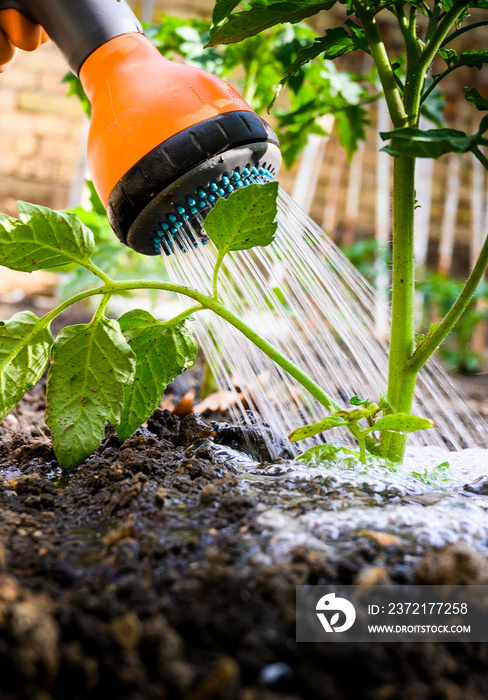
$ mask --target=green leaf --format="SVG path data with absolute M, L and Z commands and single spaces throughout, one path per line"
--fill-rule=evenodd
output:
M 94 239 L 89 229 L 84 226 L 74 214 L 52 210 L 41 206 L 19 201 L 17 202 L 20 218 L 16 219 L 0 213 L 0 264 L 14 270 L 29 272 L 57 267 L 73 262 L 86 264 L 94 250 Z
M 252 0 L 249 4 L 250 9 L 237 13 L 229 15 L 227 21 L 211 29 L 211 38 L 206 46 L 212 46 L 220 43 L 224 44 L 238 42 L 247 37 L 253 36 L 266 29 L 285 22 L 295 23 L 314 15 L 323 10 L 328 10 L 335 4 L 337 0 L 330 0 L 326 2 L 316 2 L 308 0 Z
M 437 158 L 449 152 L 464 153 L 471 151 L 477 144 L 478 134 L 469 136 L 463 131 L 452 129 L 436 129 L 424 131 L 416 128 L 407 127 L 388 132 L 384 132 L 380 134 L 384 140 L 391 139 L 391 144 L 381 149 L 394 156 L 407 155 L 413 157 L 422 157 Z
M 398 413 L 396 414 L 386 415 L 379 419 L 370 430 L 387 430 L 404 433 L 409 433 L 434 427 L 434 423 L 428 419 L 404 413 Z
M 244 250 L 257 246 L 266 246 L 273 241 L 277 226 L 275 219 L 277 211 L 276 201 L 278 190 L 278 182 L 271 182 L 263 185 L 259 184 L 249 185 L 233 192 L 227 200 L 220 198 L 205 220 L 205 230 L 209 237 L 222 255 L 230 251 Z
M 429 94 L 426 99 L 422 102 L 420 110 L 422 116 L 434 123 L 437 128 L 444 128 L 446 125 L 444 114 L 446 105 L 444 93 L 439 88 L 434 88 Z
M 60 83 L 68 84 L 68 88 L 66 94 L 68 96 L 76 95 L 77 96 L 86 115 L 89 119 L 91 116 L 91 104 L 78 77 L 70 71 L 65 74 Z
M 476 68 L 479 70 L 488 63 L 488 51 L 475 49 L 461 52 L 458 57 L 456 50 L 450 49 L 441 49 L 438 54 L 445 60 L 449 67 L 453 67 L 457 68 L 463 66 Z
M 239 4 L 240 0 L 216 0 L 212 16 L 212 24 L 217 25 L 225 19 L 232 11 Z
M 343 454 L 350 455 L 357 459 L 359 454 L 343 446 L 336 446 L 328 444 L 324 444 L 322 445 L 316 445 L 306 450 L 297 457 L 296 456 L 296 461 L 301 461 L 313 465 L 325 461 L 331 461 L 335 459 L 339 456 L 342 458 Z
M 350 404 L 354 406 L 361 406 L 369 403 L 369 399 L 362 399 L 358 396 L 356 395 L 352 397 L 351 397 L 349 401 Z
M 457 59 L 458 55 L 456 50 L 451 48 L 445 49 L 440 49 L 438 53 L 441 58 L 450 66 L 454 64 Z
M 105 433 L 105 420 L 115 426 L 119 422 L 123 407 L 125 387 L 133 381 L 135 364 L 133 352 L 125 340 L 116 321 L 103 318 L 87 325 L 78 325 L 65 328 L 59 335 L 53 347 L 51 364 L 48 376 L 46 421 L 51 430 L 54 450 L 61 466 L 66 469 L 74 468 L 86 458 L 100 445 Z
M 352 39 L 357 50 L 361 50 L 369 54 L 370 52 L 369 43 L 365 31 L 362 26 L 357 25 L 352 19 L 346 19 L 345 24 L 350 31 Z
M 306 425 L 292 431 L 289 435 L 289 440 L 293 442 L 304 439 L 336 427 L 346 426 L 348 425 L 348 421 L 336 415 L 332 415 L 325 418 L 317 423 Z
M 134 353 L 136 362 L 134 380 L 124 391 L 124 406 L 117 431 L 120 440 L 124 440 L 131 436 L 136 429 L 150 417 L 161 401 L 166 386 L 182 372 L 193 365 L 199 348 L 187 323 L 182 323 L 172 326 L 156 320 L 149 312 L 137 309 L 124 314 L 119 320 L 120 327 Z
M 313 43 L 299 50 L 297 57 L 293 63 L 289 66 L 286 72 L 288 76 L 293 75 L 306 63 L 320 55 L 325 59 L 332 60 L 348 52 L 360 49 L 367 50 L 367 44 L 364 44 L 365 39 L 364 30 L 356 26 L 353 22 L 349 21 L 355 30 L 360 30 L 362 34 L 356 33 L 352 36 L 342 27 L 338 27 L 326 30 L 324 36 L 316 38 Z
M 54 340 L 48 328 L 38 326 L 39 318 L 33 313 L 28 311 L 16 313 L 9 321 L 0 324 L 0 422 L 4 419 L 16 405 L 23 396 L 41 377 L 47 365 L 50 348 Z
M 446 461 L 436 466 L 429 472 L 426 467 L 423 472 L 412 472 L 412 475 L 420 480 L 425 483 L 432 485 L 436 485 L 440 482 L 445 482 L 450 480 L 448 472 L 450 466 L 448 461 Z
M 487 99 L 481 95 L 477 88 L 471 87 L 473 88 L 464 87 L 463 90 L 465 94 L 465 99 L 470 102 L 474 103 L 478 111 L 488 110 L 488 99 Z
M 368 115 L 365 109 L 357 105 L 344 108 L 336 113 L 336 130 L 340 144 L 346 151 L 349 160 L 358 148 L 358 143 L 365 138 L 365 128 L 369 122 Z

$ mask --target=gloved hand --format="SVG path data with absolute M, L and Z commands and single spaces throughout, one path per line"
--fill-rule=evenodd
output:
M 49 38 L 41 26 L 32 22 L 26 17 L 16 10 L 12 9 L 0 10 L 0 73 L 6 70 L 12 63 L 19 48 L 26 51 L 31 51 L 37 49 L 42 43 L 46 42 Z

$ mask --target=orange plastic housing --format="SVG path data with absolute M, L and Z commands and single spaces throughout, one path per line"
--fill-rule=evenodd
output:
M 227 112 L 252 110 L 233 88 L 220 79 L 204 71 L 165 59 L 143 34 L 134 33 L 118 36 L 104 44 L 87 58 L 80 71 L 80 78 L 92 105 L 93 112 L 88 143 L 88 165 L 97 191 L 105 206 L 113 189 L 121 177 L 144 156 L 167 139 L 185 129 L 208 118 Z

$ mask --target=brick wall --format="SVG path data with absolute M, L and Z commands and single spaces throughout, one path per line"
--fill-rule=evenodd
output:
M 57 50 L 52 44 L 46 44 L 33 53 L 20 52 L 15 64 L 0 77 L 0 210 L 9 213 L 15 213 L 15 199 L 24 199 L 56 208 L 66 206 L 71 182 L 73 178 L 79 153 L 79 141 L 83 117 L 76 99 L 65 99 L 66 86 L 59 83 L 66 70 L 64 63 Z

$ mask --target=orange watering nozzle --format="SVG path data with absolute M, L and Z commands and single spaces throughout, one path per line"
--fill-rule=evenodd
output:
M 200 235 L 204 217 L 219 197 L 226 196 L 234 189 L 255 182 L 264 182 L 275 177 L 281 161 L 278 143 L 273 131 L 227 83 L 204 71 L 166 60 L 142 33 L 138 22 L 125 2 L 117 0 L 0 0 L 0 9 L 13 6 L 45 29 L 66 56 L 73 70 L 78 73 L 92 106 L 92 118 L 88 146 L 88 165 L 96 188 L 107 210 L 110 223 L 120 240 L 141 253 L 153 255 L 183 247 L 181 232 L 191 227 Z
M 80 78 L 92 105 L 92 118 L 88 146 L 88 164 L 95 185 L 107 209 L 110 222 L 120 239 L 131 247 L 147 254 L 158 254 L 161 246 L 169 253 L 181 227 L 190 220 L 200 230 L 199 217 L 204 216 L 217 198 L 231 191 L 236 183 L 244 184 L 246 178 L 223 185 L 222 179 L 235 178 L 243 169 L 264 168 L 275 175 L 280 163 L 278 143 L 271 129 L 227 83 L 204 71 L 173 62 L 162 57 L 148 39 L 141 34 L 127 34 L 112 39 L 88 57 L 80 70 Z

